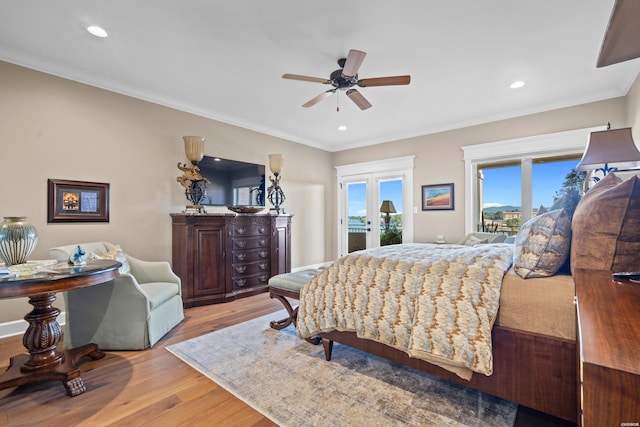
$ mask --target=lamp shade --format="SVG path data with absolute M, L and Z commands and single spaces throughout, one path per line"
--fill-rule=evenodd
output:
M 615 167 L 619 169 L 627 169 L 640 167 L 640 154 L 634 142 L 632 135 L 631 128 L 620 129 L 592 132 L 584 154 L 576 169 L 580 171 L 591 170 L 602 168 L 606 165 Z
M 284 158 L 284 155 L 280 154 L 269 154 L 269 163 L 271 172 L 275 174 L 280 174 L 282 170 Z
M 384 200 L 380 208 L 380 212 L 383 213 L 395 213 L 397 212 L 391 200 Z
M 201 161 L 204 155 L 204 144 L 205 138 L 198 136 L 183 136 L 186 158 L 187 156 L 188 160 L 195 164 Z

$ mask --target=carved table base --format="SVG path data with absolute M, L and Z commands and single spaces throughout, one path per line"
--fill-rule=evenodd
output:
M 62 336 L 61 328 L 56 319 L 60 311 L 51 305 L 56 298 L 54 293 L 45 293 L 29 297 L 29 303 L 34 306 L 33 310 L 24 317 L 29 322 L 29 326 L 23 337 L 23 344 L 30 353 L 11 357 L 8 370 L 0 376 L 0 389 L 12 387 L 34 382 L 47 381 L 62 381 L 69 396 L 76 396 L 86 391 L 77 366 L 79 361 L 84 357 L 88 356 L 95 360 L 103 358 L 105 354 L 99 350 L 96 344 L 89 344 L 70 350 L 58 351 L 57 346 Z
M 84 357 L 88 356 L 95 360 L 103 358 L 105 354 L 99 350 L 96 344 L 89 344 L 74 349 L 61 352 L 62 358 L 62 362 L 58 365 L 54 367 L 49 367 L 39 370 L 26 371 L 22 369 L 24 365 L 29 359 L 31 355 L 23 354 L 11 358 L 9 368 L 0 377 L 0 389 L 14 387 L 34 382 L 49 381 L 62 381 L 69 396 L 73 397 L 83 393 L 86 389 L 80 375 L 80 370 L 77 366 L 79 361 Z

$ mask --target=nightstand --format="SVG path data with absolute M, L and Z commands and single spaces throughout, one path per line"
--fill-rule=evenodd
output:
M 620 284 L 611 280 L 611 272 L 595 270 L 577 269 L 574 275 L 576 289 L 579 360 L 578 365 L 578 398 L 582 412 L 578 418 L 584 427 L 636 425 L 640 422 L 640 397 L 638 393 L 640 389 L 640 284 Z

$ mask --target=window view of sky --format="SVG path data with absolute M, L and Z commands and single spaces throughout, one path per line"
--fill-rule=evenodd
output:
M 349 184 L 348 189 L 349 193 L 348 208 L 348 216 L 362 216 L 366 214 L 366 186 L 363 182 L 356 184 Z M 402 213 L 402 180 L 395 180 L 393 181 L 385 181 L 380 183 L 380 200 L 391 200 L 393 203 L 397 213 Z
M 498 206 L 521 206 L 521 187 L 520 166 L 513 166 L 483 170 L 484 177 L 483 188 L 483 208 Z M 553 204 L 553 198 L 557 191 L 561 189 L 566 176 L 578 164 L 579 159 L 571 160 L 533 164 L 533 201 L 532 206 L 537 209 L 541 205 L 548 208 Z

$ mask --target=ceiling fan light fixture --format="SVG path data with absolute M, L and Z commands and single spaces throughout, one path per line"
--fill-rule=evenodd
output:
M 362 110 L 370 109 L 372 105 L 355 87 L 406 85 L 410 84 L 411 76 L 407 75 L 393 76 L 363 79 L 361 81 L 358 76 L 358 70 L 366 55 L 365 52 L 351 49 L 346 58 L 340 58 L 337 63 L 341 68 L 333 71 L 328 79 L 286 73 L 282 75 L 282 78 L 287 79 L 327 84 L 333 86 L 333 89 L 328 90 L 313 98 L 301 106 L 308 108 L 340 90 L 345 92 L 346 96 Z M 340 111 L 339 104 L 335 110 Z
M 526 82 L 519 80 L 511 83 L 510 88 L 513 89 L 517 89 L 522 87 L 526 84 L 524 83 Z

